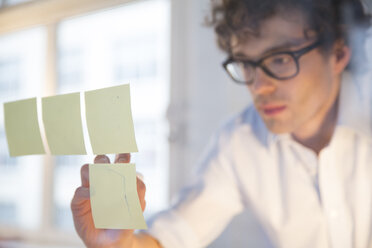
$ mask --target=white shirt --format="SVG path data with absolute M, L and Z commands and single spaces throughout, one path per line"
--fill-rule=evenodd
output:
M 311 150 L 294 141 L 290 135 L 275 135 L 269 132 L 253 106 L 248 108 L 224 127 L 218 134 L 201 166 L 196 182 L 181 193 L 178 203 L 169 210 L 159 214 L 150 225 L 149 233 L 155 237 L 165 248 L 192 248 L 205 247 L 219 235 L 233 217 L 242 212 L 244 208 L 251 208 L 262 224 L 275 247 L 295 248 L 302 247 L 314 248 L 319 247 L 372 247 L 372 126 L 371 122 L 372 90 L 368 75 L 353 80 L 349 74 L 344 74 L 340 94 L 338 122 L 329 145 L 322 150 L 318 156 Z

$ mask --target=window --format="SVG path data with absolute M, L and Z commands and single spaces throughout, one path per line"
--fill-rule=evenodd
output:
M 33 29 L 0 36 L 0 99 L 14 100 L 29 97 L 69 93 L 130 83 L 131 87 L 132 109 L 139 154 L 132 154 L 132 162 L 136 163 L 138 171 L 142 173 L 148 186 L 147 209 L 154 212 L 145 212 L 145 217 L 168 206 L 168 125 L 166 117 L 169 95 L 169 0 L 153 0 L 151 1 L 136 1 L 108 10 L 104 9 L 82 16 L 65 18 L 55 24 L 56 45 L 54 49 L 47 49 L 50 32 L 43 26 Z M 60 234 L 75 235 L 70 208 L 70 202 L 75 190 L 80 184 L 80 167 L 85 163 L 92 163 L 94 156 L 57 156 L 47 159 L 43 156 L 34 156 L 15 158 L 9 158 L 3 126 L 0 126 L 0 175 L 0 231 L 11 226 L 16 229 L 30 228 L 41 237 L 46 235 L 41 230 L 48 230 Z M 56 82 L 45 82 L 46 69 L 48 65 L 46 50 L 56 59 Z
M 32 156 L 16 158 L 10 158 L 8 151 L 4 129 L 3 112 L 3 107 L 0 112 L 1 125 L 0 123 L 0 206 L 0 222 L 10 227 L 28 229 L 37 228 L 41 222 L 43 184 L 42 186 L 43 166 L 43 158 L 40 156 Z M 4 102 L 14 100 L 20 98 L 26 98 L 40 95 L 43 80 L 45 59 L 45 50 L 46 40 L 45 31 L 42 27 L 0 37 L 0 97 Z M 25 39 L 29 42 L 24 43 Z

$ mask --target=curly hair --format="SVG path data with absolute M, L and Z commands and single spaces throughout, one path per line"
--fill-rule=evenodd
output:
M 263 21 L 277 14 L 286 14 L 290 11 L 300 11 L 306 19 L 308 25 L 307 30 L 304 30 L 305 37 L 308 30 L 315 31 L 319 39 L 323 40 L 323 48 L 325 51 L 337 40 L 343 39 L 347 45 L 349 41 L 351 33 L 354 27 L 358 27 L 358 30 L 362 30 L 366 31 L 366 28 L 370 26 L 371 18 L 365 11 L 361 0 L 212 0 L 212 18 L 208 23 L 214 27 L 219 47 L 226 52 L 231 53 L 232 47 L 232 38 L 236 37 L 239 42 L 243 42 L 250 35 L 259 35 L 260 27 Z M 358 40 L 364 43 L 364 38 Z

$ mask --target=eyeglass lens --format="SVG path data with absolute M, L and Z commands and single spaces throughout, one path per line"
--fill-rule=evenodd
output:
M 259 65 L 267 70 L 266 71 L 270 72 L 272 76 L 278 79 L 287 78 L 294 76 L 297 72 L 298 68 L 295 59 L 289 54 L 278 54 L 265 58 Z M 233 78 L 235 80 L 239 82 L 250 82 L 254 79 L 255 75 L 255 66 L 252 64 L 239 61 L 234 61 L 229 63 L 226 68 L 230 74 Z

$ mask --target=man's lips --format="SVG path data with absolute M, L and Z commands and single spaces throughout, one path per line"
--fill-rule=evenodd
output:
M 278 114 L 285 110 L 287 107 L 284 105 L 264 105 L 266 106 L 262 106 L 261 109 L 264 113 L 265 115 L 269 115 L 270 116 Z

